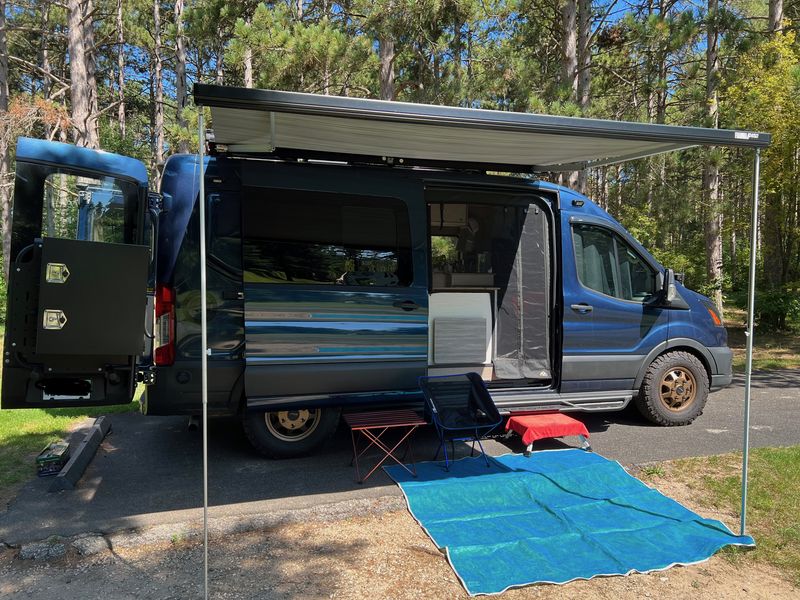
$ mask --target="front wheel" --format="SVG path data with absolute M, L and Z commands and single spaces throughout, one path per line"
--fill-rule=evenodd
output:
M 649 367 L 642 383 L 636 402 L 638 409 L 643 416 L 654 423 L 665 426 L 687 425 L 702 414 L 709 391 L 709 379 L 705 368 L 697 357 L 687 352 L 675 351 L 658 356 Z
M 242 421 L 244 431 L 248 439 L 255 449 L 265 456 L 271 458 L 288 458 L 309 455 L 320 449 L 332 436 L 338 426 L 340 410 L 330 408 L 305 408 L 267 412 L 245 412 Z

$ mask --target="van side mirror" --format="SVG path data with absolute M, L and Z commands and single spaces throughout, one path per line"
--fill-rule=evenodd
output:
M 669 305 L 673 302 L 677 294 L 675 274 L 673 270 L 668 268 L 664 272 L 661 279 L 662 286 L 661 289 L 661 297 L 664 304 Z

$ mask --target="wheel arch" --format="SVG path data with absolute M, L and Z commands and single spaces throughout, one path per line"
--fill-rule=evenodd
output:
M 634 389 L 638 391 L 641 387 L 644 377 L 651 364 L 660 356 L 673 351 L 683 351 L 691 354 L 698 358 L 705 369 L 710 383 L 717 365 L 710 352 L 701 344 L 696 341 L 689 338 L 676 338 L 662 343 L 658 345 L 647 355 L 640 368 L 634 384 Z

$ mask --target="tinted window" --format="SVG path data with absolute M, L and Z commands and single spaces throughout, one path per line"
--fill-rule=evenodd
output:
M 409 286 L 412 280 L 409 222 L 405 205 L 400 200 L 335 194 L 254 188 L 245 188 L 243 200 L 243 249 L 245 282 L 346 285 L 351 286 Z
M 130 243 L 134 241 L 136 220 L 136 202 L 127 199 L 117 181 L 110 177 L 93 178 L 64 173 L 52 173 L 45 178 L 42 217 L 42 236 L 112 243 Z
M 591 225 L 576 225 L 573 229 L 574 244 L 578 276 L 582 284 L 587 287 L 604 294 L 626 300 L 645 301 L 655 292 L 655 272 L 627 243 L 618 236 L 603 228 Z
M 210 235 L 208 241 L 208 253 L 211 260 L 238 274 L 241 270 L 242 257 L 241 238 L 241 213 L 239 195 L 233 192 L 226 191 L 219 193 L 212 193 L 208 195 L 208 215 Z

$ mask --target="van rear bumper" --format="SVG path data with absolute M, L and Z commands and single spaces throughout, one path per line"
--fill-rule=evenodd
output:
M 201 387 L 201 368 L 199 360 L 176 361 L 174 365 L 156 367 L 154 384 L 147 386 L 146 393 L 143 399 L 143 409 L 146 414 L 155 415 L 170 415 L 197 414 L 202 410 Z M 219 415 L 236 414 L 242 394 L 241 381 L 244 370 L 243 361 L 208 361 L 208 414 Z
M 720 347 L 709 347 L 708 349 L 714 360 L 716 368 L 716 372 L 712 374 L 710 385 L 711 390 L 718 390 L 731 384 L 732 380 L 732 350 L 726 346 Z

